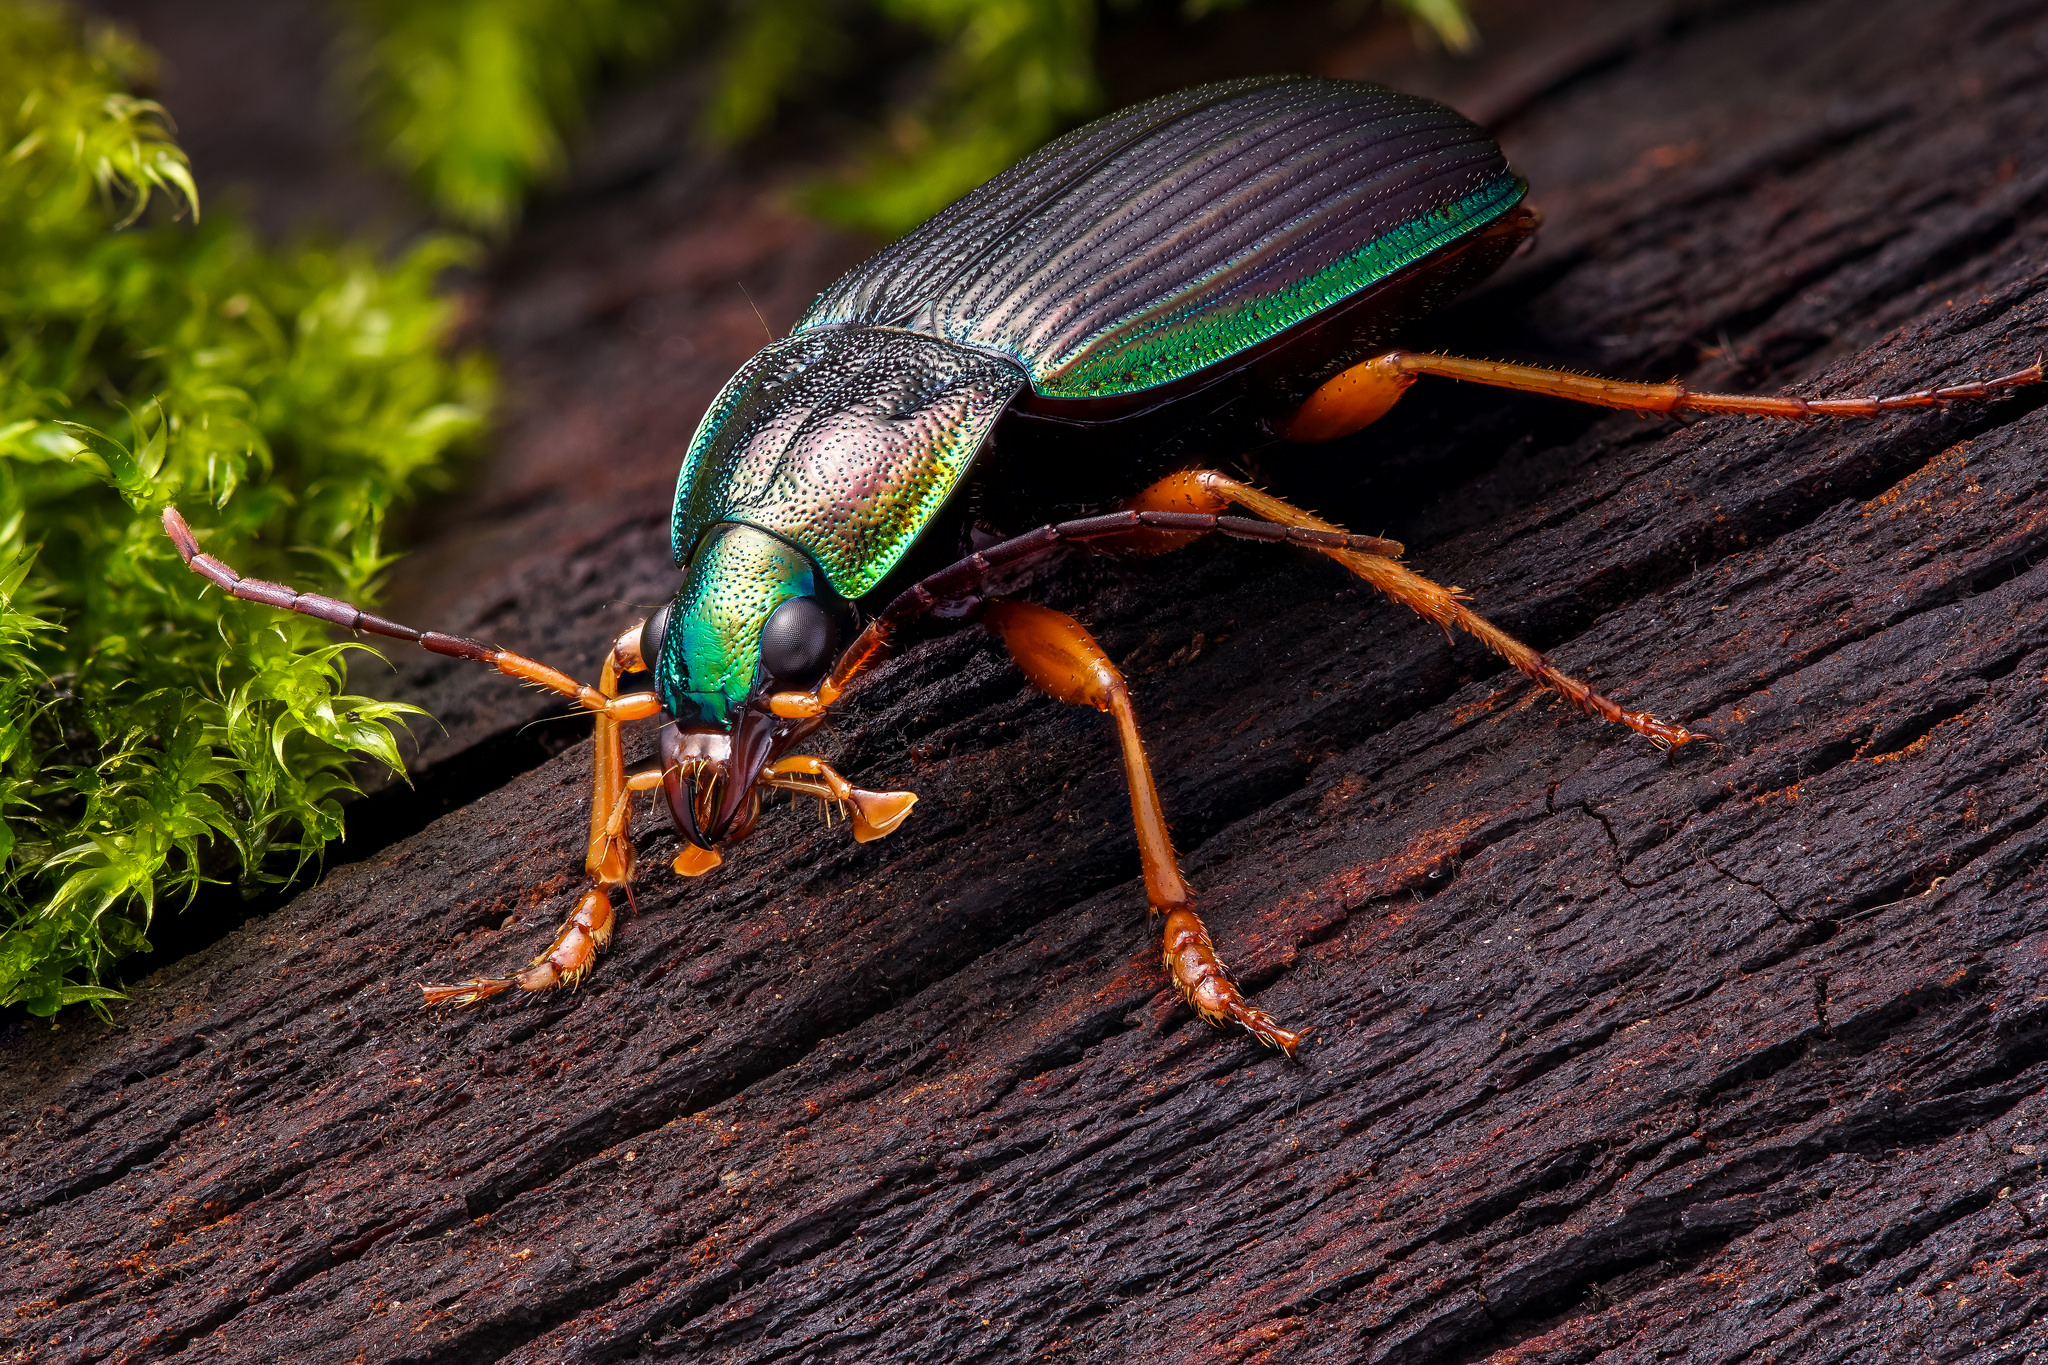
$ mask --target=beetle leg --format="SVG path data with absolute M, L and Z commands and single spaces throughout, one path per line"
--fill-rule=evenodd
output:
M 810 755 L 791 755 L 769 766 L 763 785 L 794 791 L 844 806 L 850 811 L 856 841 L 864 843 L 885 837 L 901 825 L 918 799 L 915 793 L 904 791 L 883 792 L 856 788 L 822 760 Z
M 1303 442 L 1327 441 L 1354 432 L 1383 416 L 1419 375 L 1434 375 L 1648 414 L 1719 413 L 1806 422 L 1824 417 L 1865 418 L 1900 409 L 1945 405 L 1950 402 L 1989 396 L 2000 390 L 2043 381 L 2044 371 L 2040 362 L 1998 378 L 1889 396 L 1822 399 L 1698 392 L 1681 383 L 1651 384 L 1601 378 L 1527 365 L 1482 361 L 1434 354 L 1391 351 L 1347 369 L 1322 385 L 1276 430 L 1287 440 Z
M 622 673 L 646 667 L 639 650 L 639 624 L 621 635 L 607 655 L 597 687 L 586 685 L 536 660 L 471 639 L 415 629 L 365 612 L 346 602 L 243 576 L 221 561 L 200 551 L 191 529 L 174 507 L 164 506 L 162 524 L 187 566 L 232 596 L 308 615 L 350 629 L 413 642 L 434 653 L 486 663 L 506 674 L 573 699 L 595 716 L 593 790 L 586 868 L 593 882 L 549 949 L 516 977 L 422 986 L 426 1003 L 472 1003 L 516 985 L 532 991 L 577 982 L 609 939 L 614 919 L 609 888 L 624 885 L 629 897 L 634 857 L 629 835 L 631 791 L 651 784 L 625 775 L 619 722 L 653 716 L 660 706 L 653 693 L 619 694 L 618 685 Z
M 626 779 L 620 721 L 603 710 L 594 712 L 593 775 L 586 871 L 601 888 L 629 883 L 635 870 L 634 850 L 626 831 L 630 823 L 630 798 Z M 637 627 L 621 636 L 606 656 L 597 690 L 607 699 L 617 697 L 620 673 L 640 668 Z
M 1630 727 L 1662 747 L 1676 747 L 1694 738 L 1693 733 L 1643 712 L 1629 712 L 1579 680 L 1559 671 L 1541 654 L 1465 607 L 1456 590 L 1446 588 L 1409 570 L 1389 554 L 1361 550 L 1345 545 L 1312 545 L 1370 585 L 1448 632 L 1454 626 L 1467 632 L 1535 682 L 1552 689 L 1581 712 Z M 1319 533 L 1341 533 L 1342 529 L 1273 495 L 1216 471 L 1194 470 L 1168 476 L 1142 491 L 1132 503 L 1137 510 L 1218 512 L 1233 503 L 1279 524 Z
M 1403 550 L 1398 542 L 1355 535 L 1264 492 L 1214 471 L 1189 471 L 1160 481 L 1139 495 L 1138 505 L 1120 512 L 1045 526 L 967 557 L 903 590 L 869 625 L 815 692 L 782 692 L 769 698 L 770 710 L 791 720 L 821 716 L 857 674 L 892 654 L 897 631 L 942 603 L 973 596 L 993 569 L 1071 543 L 1111 542 L 1143 551 L 1167 550 L 1203 534 L 1301 545 L 1329 555 L 1372 586 L 1448 631 L 1454 626 L 1469 633 L 1537 683 L 1555 690 L 1581 712 L 1625 725 L 1664 747 L 1675 747 L 1695 737 L 1691 732 L 1642 712 L 1628 712 L 1586 684 L 1557 670 L 1545 657 L 1468 609 L 1455 592 L 1407 570 L 1393 558 Z M 1221 514 L 1232 501 L 1260 514 L 1266 521 Z
M 1165 915 L 1165 960 L 1177 991 L 1202 1018 L 1217 1026 L 1236 1022 L 1263 1043 L 1292 1055 L 1304 1034 L 1284 1029 L 1270 1015 L 1249 1005 L 1229 978 L 1196 911 L 1193 894 L 1180 873 L 1151 771 L 1141 742 L 1125 680 L 1083 626 L 1054 610 L 1022 602 L 994 601 L 985 608 L 984 623 L 996 632 L 1033 685 L 1057 700 L 1107 712 L 1115 723 L 1126 775 L 1150 906 Z
M 470 639 L 417 629 L 366 613 L 349 603 L 265 581 L 247 579 L 221 561 L 200 551 L 191 529 L 174 507 L 165 505 L 161 523 L 188 567 L 232 596 L 304 614 L 347 628 L 417 643 L 432 652 L 487 663 L 506 674 L 570 697 L 595 715 L 592 812 L 585 867 L 594 881 L 548 950 L 516 977 L 422 986 L 426 1003 L 471 1003 L 516 985 L 532 991 L 578 981 L 610 938 L 614 915 L 608 889 L 630 884 L 634 859 L 627 828 L 629 821 L 619 722 L 654 715 L 660 706 L 653 693 L 619 694 L 619 675 L 645 666 L 640 657 L 638 624 L 619 638 L 608 653 L 597 688 L 588 686 L 538 661 Z
M 425 1004 L 471 1004 L 515 986 L 536 991 L 578 982 L 610 939 L 614 918 L 610 889 L 624 887 L 629 898 L 636 857 L 630 836 L 631 793 L 660 785 L 661 772 L 626 775 L 619 719 L 604 710 L 594 711 L 593 775 L 586 870 L 592 882 L 546 952 L 533 959 L 528 969 L 512 977 L 475 979 L 458 983 L 421 985 Z M 638 625 L 621 635 L 605 659 L 597 689 L 605 698 L 617 698 L 620 674 L 641 667 Z
M 574 986 L 591 967 L 598 952 L 610 941 L 615 912 L 605 887 L 589 887 L 547 950 L 533 959 L 528 969 L 510 978 L 482 978 L 456 983 L 421 984 L 424 1005 L 472 1004 L 516 986 L 529 991 L 544 991 L 560 985 Z
M 1206 512 L 1163 510 L 1127 510 L 1048 525 L 988 547 L 920 580 L 901 592 L 869 623 L 814 692 L 777 692 L 768 699 L 769 710 L 785 719 L 814 718 L 825 713 L 857 675 L 894 654 L 898 631 L 941 605 L 975 600 L 988 575 L 994 570 L 1050 551 L 1062 545 L 1110 541 L 1125 545 L 1156 533 L 1155 549 L 1172 548 L 1202 534 L 1215 533 L 1263 541 L 1286 541 L 1325 551 L 1343 549 L 1387 555 L 1402 552 L 1396 541 Z

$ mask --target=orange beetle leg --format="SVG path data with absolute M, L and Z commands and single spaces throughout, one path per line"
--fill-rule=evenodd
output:
M 1084 628 L 1070 618 L 1042 606 L 1012 601 L 991 601 L 983 617 L 1034 685 L 1060 702 L 1091 706 L 1110 715 L 1115 723 L 1125 769 L 1150 905 L 1165 915 L 1165 961 L 1177 990 L 1203 1019 L 1220 1026 L 1235 1023 L 1266 1044 L 1292 1056 L 1304 1033 L 1283 1029 L 1272 1016 L 1248 1004 L 1228 976 L 1195 909 L 1193 893 L 1181 876 L 1123 677 Z
M 613 934 L 614 909 L 609 892 L 613 886 L 629 889 L 635 869 L 635 852 L 630 838 L 631 792 L 660 785 L 660 773 L 627 776 L 624 767 L 620 709 L 608 705 L 619 698 L 618 686 L 621 673 L 641 667 L 638 625 L 621 635 L 606 658 L 597 688 L 588 690 L 601 699 L 594 711 L 593 778 L 586 869 L 593 882 L 546 952 L 533 959 L 530 968 L 512 977 L 475 979 L 458 983 L 421 985 L 425 1005 L 474 1003 L 514 987 L 535 992 L 578 983 Z
M 1410 570 L 1395 560 L 1402 547 L 1387 541 L 1388 552 L 1376 553 L 1340 546 L 1314 547 L 1378 590 L 1448 632 L 1453 626 L 1471 635 L 1538 684 L 1550 688 L 1583 713 L 1627 726 L 1663 747 L 1677 747 L 1696 737 L 1692 732 L 1643 712 L 1627 711 L 1585 683 L 1557 670 L 1543 655 L 1465 607 L 1456 589 L 1446 588 Z M 1216 471 L 1192 470 L 1167 477 L 1145 490 L 1133 505 L 1136 509 L 1212 512 L 1233 504 L 1272 522 L 1309 531 L 1342 534 L 1343 528 L 1298 508 L 1271 494 Z
M 1993 379 L 1890 396 L 1807 400 L 1799 397 L 1703 393 L 1681 383 L 1653 384 L 1608 379 L 1533 366 L 1423 353 L 1392 351 L 1367 360 L 1331 378 L 1276 430 L 1286 439 L 1305 443 L 1329 440 L 1357 431 L 1385 414 L 1419 375 L 1434 375 L 1647 414 L 1712 413 L 1755 416 L 1805 422 L 1821 418 L 1869 418 L 1890 411 L 1986 397 L 2000 390 L 2043 381 L 2041 362 Z

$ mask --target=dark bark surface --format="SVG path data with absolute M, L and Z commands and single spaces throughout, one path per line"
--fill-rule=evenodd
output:
M 0 1337 L 19 1360 L 356 1360 L 2021 1361 L 2043 1340 L 2048 1094 L 2048 719 L 2048 394 L 1848 425 L 1658 424 L 1426 382 L 1384 424 L 1340 446 L 1258 452 L 1260 477 L 1356 527 L 1408 540 L 1411 560 L 1615 695 L 1714 735 L 1671 755 L 1573 714 L 1305 556 L 1223 543 L 1136 565 L 1075 557 L 1044 574 L 1037 595 L 1092 624 L 1131 678 L 1184 861 L 1224 955 L 1266 1010 L 1316 1031 L 1296 1065 L 1194 1021 L 1164 984 L 1106 721 L 1038 697 L 978 630 L 922 645 L 855 694 L 826 746 L 842 772 L 923 796 L 903 830 L 871 846 L 782 808 L 718 872 L 685 886 L 665 870 L 673 839 L 644 819 L 639 908 L 581 992 L 426 1014 L 412 983 L 503 971 L 543 945 L 579 889 L 587 755 L 581 744 L 531 767 L 536 698 L 444 661 L 398 657 L 400 685 L 447 722 L 423 750 L 420 796 L 384 793 L 381 819 L 482 795 L 144 984 L 110 1029 L 83 1018 L 19 1037 L 0 1083 Z M 1404 73 L 1491 116 L 1549 218 L 1542 246 L 1421 341 L 1722 386 L 1883 393 L 2014 370 L 2048 344 L 2048 5 L 1617 5 L 1556 22 L 1470 74 Z M 776 213 L 743 169 L 684 164 L 568 198 L 531 232 L 495 282 L 487 315 L 517 412 L 475 495 L 417 561 L 404 613 L 590 671 L 606 638 L 673 585 L 662 539 L 674 455 L 711 390 L 760 338 L 738 278 L 777 327 L 860 248 Z M 1321 56 L 1337 75 L 1391 69 L 1364 46 Z

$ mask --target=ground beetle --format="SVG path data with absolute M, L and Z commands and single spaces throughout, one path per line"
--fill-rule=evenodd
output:
M 1729 396 L 1393 349 L 1403 324 L 1495 271 L 1538 226 L 1522 181 L 1483 131 L 1442 105 L 1373 85 L 1301 77 L 1210 84 L 1127 109 L 1063 136 L 846 275 L 720 392 L 684 453 L 673 515 L 673 551 L 685 578 L 676 599 L 617 640 L 595 686 L 477 641 L 403 627 L 327 598 L 244 578 L 204 553 L 173 508 L 164 524 L 189 565 L 231 594 L 483 663 L 577 700 L 597 718 L 587 891 L 549 948 L 518 976 L 423 987 L 428 1002 L 472 1002 L 514 986 L 536 991 L 579 980 L 613 930 L 610 889 L 631 882 L 631 793 L 661 789 L 683 844 L 675 870 L 700 875 L 753 828 L 764 790 L 799 792 L 847 807 L 856 839 L 885 836 L 908 815 L 914 795 L 857 789 L 819 759 L 795 751 L 856 676 L 884 657 L 915 618 L 979 619 L 1046 694 L 1112 715 L 1127 775 L 1149 904 L 1164 915 L 1165 960 L 1176 988 L 1205 1020 L 1234 1023 L 1291 1055 L 1300 1037 L 1242 999 L 1217 957 L 1180 874 L 1123 679 L 1081 624 L 1041 606 L 984 597 L 990 573 L 1069 543 L 1158 553 L 1210 533 L 1309 546 L 1443 628 L 1460 627 L 1578 708 L 1672 746 L 1694 737 L 1682 727 L 1623 710 L 1398 563 L 1399 545 L 1347 532 L 1198 462 L 1190 452 L 1334 438 L 1372 423 L 1421 375 L 1439 375 L 1648 413 L 1736 413 L 1802 421 L 1940 404 L 2042 379 L 2040 364 L 1998 379 L 1892 397 L 1825 400 Z M 658 767 L 627 772 L 619 723 L 664 713 Z M 620 695 L 622 673 L 650 670 L 654 690 Z

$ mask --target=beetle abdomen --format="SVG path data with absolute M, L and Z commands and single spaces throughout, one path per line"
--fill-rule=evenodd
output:
M 1437 103 L 1360 82 L 1284 77 L 1215 84 L 1164 97 L 1102 119 L 1051 143 L 843 277 L 813 305 L 798 331 L 854 323 L 898 327 L 1013 355 L 1041 398 L 1107 399 L 1173 383 L 1245 352 L 1499 219 L 1519 202 L 1527 188 L 1482 129 Z

